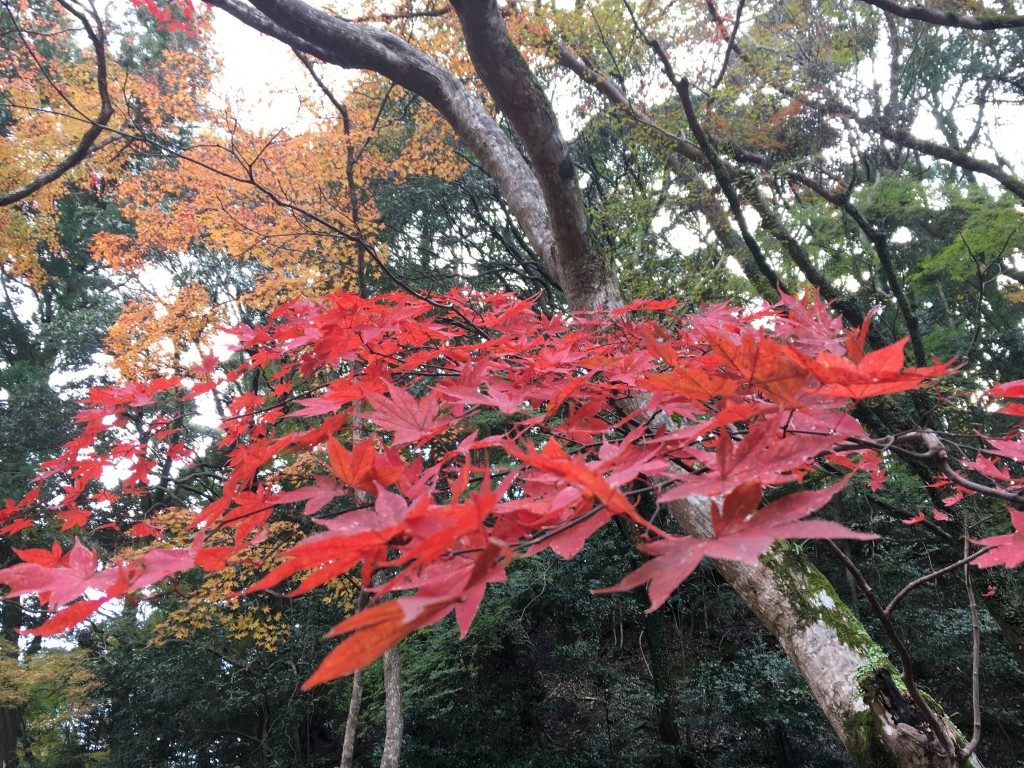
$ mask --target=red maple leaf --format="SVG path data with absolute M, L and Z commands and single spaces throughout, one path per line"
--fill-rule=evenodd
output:
M 1011 509 L 1009 512 L 1014 532 L 990 537 L 974 542 L 980 545 L 992 547 L 992 550 L 980 556 L 974 561 L 977 566 L 984 568 L 1002 565 L 1008 568 L 1014 568 L 1024 564 L 1024 512 Z
M 763 421 L 751 427 L 743 438 L 736 441 L 725 428 L 719 434 L 716 454 L 704 454 L 708 472 L 701 474 L 676 475 L 679 479 L 677 485 L 660 494 L 659 499 L 662 503 L 692 496 L 724 496 L 745 483 L 756 482 L 766 485 L 778 482 L 792 476 L 793 472 L 805 466 L 809 460 L 827 451 L 842 439 L 842 435 L 828 434 L 789 434 L 783 438 L 781 431 L 789 419 L 781 417 Z
M 453 418 L 446 414 L 441 414 L 439 401 L 435 395 L 427 395 L 418 399 L 402 389 L 389 384 L 388 389 L 389 396 L 380 395 L 367 390 L 364 394 L 372 409 L 369 416 L 378 427 L 393 431 L 393 442 L 397 445 L 422 442 L 436 435 L 451 425 Z
M 375 489 L 375 464 L 378 454 L 371 440 L 365 440 L 353 446 L 350 451 L 333 438 L 328 439 L 328 450 L 330 466 L 336 477 L 348 486 L 354 489 L 372 493 Z
M 74 603 L 53 614 L 43 623 L 23 633 L 41 636 L 50 636 L 62 633 L 76 626 L 94 613 L 99 607 L 108 602 L 109 598 L 82 600 Z
M 741 335 L 738 344 L 726 335 L 709 330 L 706 334 L 708 341 L 715 353 L 740 375 L 745 383 L 759 390 L 778 404 L 785 405 L 800 404 L 796 396 L 810 376 L 804 362 L 791 348 L 774 341 L 762 331 L 747 331 Z
M 990 397 L 1024 398 L 1024 379 L 1001 383 L 990 388 L 987 393 Z
M 756 511 L 763 489 L 759 482 L 745 483 L 728 495 L 721 507 L 713 506 L 711 515 L 715 538 L 701 539 L 690 537 L 672 537 L 639 546 L 640 551 L 653 556 L 651 560 L 629 574 L 616 585 L 595 592 L 621 591 L 647 584 L 651 604 L 649 611 L 656 610 L 693 571 L 704 557 L 753 562 L 776 541 L 785 539 L 842 538 L 866 540 L 876 538 L 873 534 L 857 532 L 831 521 L 804 519 L 824 506 L 846 483 L 846 479 L 825 489 L 794 492 Z
M 916 389 L 929 379 L 948 374 L 952 369 L 950 364 L 937 363 L 933 366 L 920 368 L 905 368 L 904 348 L 909 339 L 905 338 L 893 344 L 866 354 L 857 361 L 828 352 L 822 352 L 807 360 L 807 366 L 821 384 L 816 393 L 832 396 L 857 400 Z

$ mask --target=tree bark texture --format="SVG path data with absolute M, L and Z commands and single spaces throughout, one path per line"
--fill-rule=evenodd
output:
M 213 0 L 211 4 L 224 10 L 248 25 L 322 61 L 342 67 L 376 72 L 424 99 L 440 112 L 479 160 L 482 166 L 494 180 L 536 253 L 552 275 L 558 278 L 553 252 L 553 238 L 543 195 L 536 177 L 513 143 L 488 113 L 479 99 L 470 93 L 452 73 L 399 37 L 383 30 L 343 20 L 298 0 L 256 0 L 250 5 L 240 0 Z
M 400 761 L 401 745 L 404 727 L 404 720 L 402 710 L 401 677 L 401 663 L 397 648 L 392 648 L 383 655 L 383 680 L 385 699 L 385 737 L 380 768 L 398 768 Z
M 588 231 L 586 211 L 568 146 L 561 133 L 556 116 L 545 94 L 536 82 L 532 72 L 508 34 L 505 22 L 495 0 L 452 0 L 464 33 L 465 43 L 476 72 L 523 144 L 543 194 L 556 251 L 555 274 L 572 309 L 587 309 L 621 303 L 619 288 L 609 265 L 596 250 Z
M 733 589 L 741 596 L 768 631 L 775 636 L 810 687 L 817 702 L 858 766 L 873 768 L 895 765 L 901 768 L 957 768 L 961 764 L 955 757 L 942 754 L 938 741 L 908 697 L 901 676 L 882 648 L 874 641 L 825 576 L 791 544 L 779 542 L 755 564 L 716 560 L 716 567 Z M 688 534 L 705 537 L 711 536 L 710 499 L 694 499 L 668 505 Z M 938 714 L 952 744 L 963 744 L 963 736 L 939 710 Z M 973 755 L 966 765 L 981 768 L 980 760 Z

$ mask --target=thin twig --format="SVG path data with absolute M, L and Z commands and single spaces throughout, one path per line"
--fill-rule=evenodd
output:
M 743 12 L 746 0 L 739 0 L 731 32 L 726 49 L 721 69 L 716 79 L 709 90 L 714 92 L 719 87 L 725 76 L 730 62 L 731 54 L 736 45 L 736 40 L 740 27 L 742 12 Z
M 884 609 L 886 614 L 891 615 L 900 602 L 913 590 L 952 571 L 965 566 L 980 556 L 991 550 L 988 545 L 974 552 L 966 555 L 954 563 L 924 575 L 910 582 L 898 592 Z
M 102 20 L 94 14 L 95 28 L 86 14 L 63 0 L 56 0 L 60 5 L 81 21 L 94 49 L 96 64 L 97 90 L 100 98 L 100 109 L 95 120 L 85 121 L 89 126 L 73 150 L 54 166 L 20 187 L 0 195 L 0 207 L 9 206 L 26 198 L 58 179 L 82 162 L 92 151 L 95 143 L 107 126 L 114 113 L 113 107 L 108 88 L 108 80 L 105 41 Z M 72 109 L 77 110 L 72 104 Z
M 959 761 L 962 766 L 968 761 L 980 743 L 982 730 L 981 713 L 980 678 L 980 662 L 981 642 L 977 600 L 974 592 L 969 562 L 963 562 L 965 583 L 971 620 L 972 644 L 972 663 L 971 667 L 972 685 L 972 733 L 970 741 L 956 753 Z M 963 541 L 965 559 L 968 551 L 970 540 L 969 522 L 966 511 L 964 518 Z
M 859 586 L 882 625 L 884 632 L 893 645 L 900 659 L 902 670 L 902 678 L 909 694 L 939 742 L 946 756 L 955 754 L 955 748 L 933 709 L 926 702 L 916 684 L 912 670 L 912 661 L 907 648 L 871 586 L 860 570 L 846 554 L 829 539 L 823 542 L 843 564 Z

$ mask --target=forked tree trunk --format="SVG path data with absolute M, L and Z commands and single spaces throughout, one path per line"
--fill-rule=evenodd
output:
M 585 210 L 571 159 L 553 111 L 524 59 L 509 38 L 496 0 L 453 0 L 473 64 L 489 94 L 510 122 L 529 156 L 528 164 L 475 97 L 448 70 L 395 35 L 361 23 L 348 22 L 299 0 L 210 0 L 245 23 L 329 63 L 377 72 L 426 99 L 444 116 L 490 174 L 546 267 L 560 284 L 572 309 L 592 309 L 621 305 L 621 294 L 614 273 L 589 240 Z M 778 545 L 754 565 L 721 562 L 718 569 L 785 649 L 806 680 L 823 711 L 859 766 L 866 768 L 954 768 L 958 761 L 936 752 L 936 739 L 907 699 L 897 670 L 817 569 L 791 546 Z M 674 512 L 689 533 L 708 535 L 708 501 L 697 499 L 674 506 Z M 942 719 L 952 741 L 962 744 L 962 739 L 948 720 Z M 981 766 L 976 756 L 968 764 Z
M 404 729 L 404 719 L 402 709 L 401 676 L 401 665 L 397 648 L 392 648 L 384 654 L 382 661 L 382 682 L 384 694 L 385 732 L 380 768 L 398 768 L 400 764 L 402 738 Z M 359 669 L 353 674 L 351 691 L 343 738 L 339 768 L 352 768 L 354 764 L 356 739 L 364 689 L 364 669 Z M 364 592 L 357 603 L 358 610 L 366 606 L 368 595 Z M 380 571 L 373 578 L 374 587 L 386 581 Z
M 779 544 L 752 566 L 725 560 L 716 564 L 720 572 L 781 644 L 807 682 L 829 721 L 859 766 L 870 768 L 895 765 L 905 768 L 958 768 L 960 761 L 942 750 L 938 738 L 929 731 L 924 716 L 911 705 L 897 670 L 817 568 L 791 546 Z M 557 119 L 520 53 L 510 39 L 495 0 L 454 0 L 475 69 L 524 144 L 547 200 L 560 200 L 559 207 L 548 206 L 553 219 L 567 211 L 569 225 L 580 220 L 576 209 L 563 201 L 575 196 L 581 209 L 582 201 L 564 141 L 558 132 Z M 617 279 L 594 248 L 583 248 L 571 237 L 567 248 L 561 249 L 560 227 L 554 223 L 558 275 L 578 273 L 592 276 L 591 282 L 563 281 L 569 306 L 593 310 L 622 304 Z M 706 537 L 712 535 L 707 498 L 670 505 L 673 513 L 689 534 Z M 939 713 L 948 743 L 964 743 L 955 726 Z M 546 187 L 560 185 L 564 188 L 551 192 Z M 981 766 L 976 756 L 968 764 Z

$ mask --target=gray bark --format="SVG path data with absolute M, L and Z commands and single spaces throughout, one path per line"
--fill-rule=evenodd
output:
M 466 46 L 478 75 L 522 142 L 542 191 L 556 248 L 555 273 L 571 309 L 590 309 L 623 303 L 618 284 L 608 264 L 596 250 L 589 236 L 585 207 L 568 147 L 561 133 L 556 116 L 545 94 L 536 82 L 528 65 L 508 35 L 504 20 L 495 0 L 452 0 L 463 30 Z
M 401 694 L 401 663 L 397 648 L 392 648 L 383 655 L 383 679 L 385 698 L 385 737 L 380 768 L 398 768 L 399 764 L 404 723 Z
M 754 564 L 718 560 L 715 566 L 779 642 L 809 685 L 817 702 L 858 766 L 870 768 L 895 764 L 901 768 L 959 768 L 961 762 L 954 756 L 944 755 L 937 739 L 906 694 L 899 672 L 849 608 L 844 604 L 827 578 L 805 557 L 789 545 L 781 542 Z M 671 509 L 689 533 L 703 537 L 711 534 L 708 500 L 690 500 Z M 961 733 L 940 711 L 939 716 L 949 742 L 963 744 Z M 966 765 L 981 768 L 981 762 L 973 755 Z
M 339 768 L 352 768 L 355 754 L 355 742 L 363 690 L 363 677 L 364 673 L 361 668 L 352 675 L 352 687 L 343 738 L 342 751 Z
M 254 0 L 251 6 L 239 0 L 213 0 L 211 4 L 224 10 L 248 25 L 324 61 L 344 68 L 361 69 L 378 73 L 423 98 L 440 112 L 480 161 L 481 165 L 494 180 L 538 256 L 552 275 L 558 280 L 552 233 L 540 186 L 530 167 L 509 138 L 487 112 L 480 100 L 471 94 L 452 73 L 396 35 L 358 23 L 347 22 L 298 0 Z

